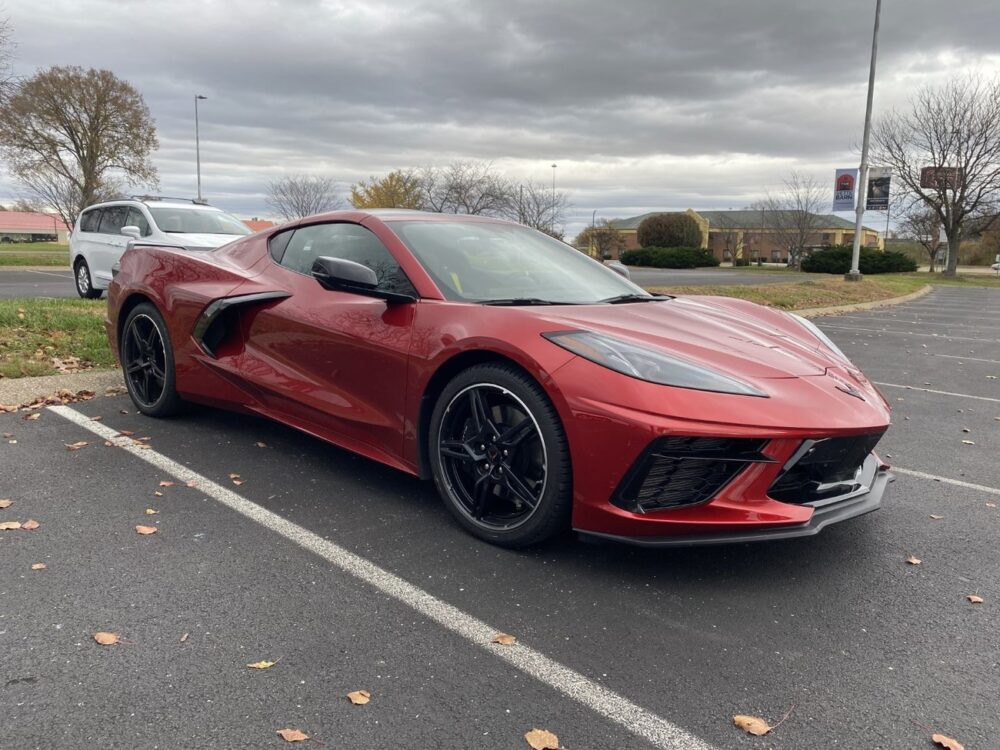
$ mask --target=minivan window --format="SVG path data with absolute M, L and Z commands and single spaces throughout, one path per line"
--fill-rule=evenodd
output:
M 93 209 L 84 213 L 81 218 L 80 227 L 82 232 L 97 232 L 99 227 L 101 216 L 101 209 Z
M 139 228 L 141 237 L 145 237 L 151 234 L 150 226 L 148 221 L 142 212 L 136 208 L 132 207 L 129 210 L 127 219 L 124 226 L 135 226 Z
M 103 234 L 112 234 L 116 235 L 120 234 L 120 229 L 124 226 L 128 210 L 128 206 L 111 206 L 103 209 L 99 232 Z
M 149 206 L 149 210 L 155 223 L 164 233 L 190 233 L 221 234 L 238 236 L 251 234 L 250 229 L 238 219 L 222 211 L 174 206 Z

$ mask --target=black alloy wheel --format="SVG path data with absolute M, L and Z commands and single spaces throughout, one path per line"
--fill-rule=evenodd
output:
M 74 274 L 76 291 L 81 298 L 90 299 L 96 299 L 102 296 L 103 290 L 93 288 L 92 278 L 89 267 L 86 261 L 81 257 L 76 263 L 74 267 Z
M 150 416 L 167 416 L 179 410 L 182 403 L 174 388 L 174 361 L 166 326 L 161 315 L 151 304 L 143 303 L 132 310 L 126 319 L 121 336 L 120 359 L 128 392 L 134 404 L 141 412 Z
M 539 542 L 567 526 L 571 500 L 569 458 L 565 437 L 555 409 L 535 380 L 510 365 L 492 364 L 473 367 L 456 377 L 443 391 L 431 419 L 431 457 L 435 480 L 446 504 L 461 524 L 481 538 L 505 546 L 520 547 Z

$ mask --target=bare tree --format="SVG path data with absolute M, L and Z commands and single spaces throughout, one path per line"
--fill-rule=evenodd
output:
M 568 194 L 561 192 L 553 192 L 550 187 L 531 181 L 516 185 L 510 185 L 505 209 L 499 212 L 503 217 L 556 236 L 564 225 L 566 211 L 569 206 Z
M 989 80 L 971 76 L 954 79 L 940 88 L 923 88 L 915 95 L 907 112 L 894 111 L 880 120 L 874 128 L 872 161 L 891 168 L 896 181 L 914 204 L 921 205 L 936 214 L 947 237 L 949 250 L 946 276 L 955 276 L 959 257 L 959 250 L 967 222 L 972 218 L 986 223 L 980 228 L 985 231 L 996 221 L 1000 205 L 1000 77 Z M 931 187 L 921 187 L 921 171 L 923 167 L 953 168 L 949 171 L 939 169 Z
M 312 175 L 292 174 L 267 183 L 266 205 L 285 220 L 289 221 L 337 209 L 342 205 L 335 192 L 335 182 L 332 178 Z
M 140 93 L 130 84 L 109 71 L 68 67 L 52 67 L 17 85 L 16 91 L 3 105 L 0 115 L 0 143 L 10 171 L 28 191 L 56 209 L 66 223 L 72 227 L 80 210 L 119 188 L 123 182 L 156 187 L 157 174 L 149 156 L 158 145 L 154 123 Z
M 898 227 L 902 236 L 917 241 L 929 256 L 930 273 L 934 273 L 938 254 L 941 249 L 941 222 L 937 213 L 920 204 L 913 205 L 900 221 Z
M 600 259 L 618 258 L 625 247 L 625 238 L 615 225 L 613 220 L 604 219 L 598 224 L 592 227 L 587 227 L 575 238 L 575 244 L 579 247 L 587 246 L 589 254 L 593 255 Z
M 1 18 L 0 23 L 0 102 L 5 101 L 13 93 L 15 86 L 15 78 L 12 72 L 12 64 L 14 57 L 15 44 L 13 40 L 13 33 L 9 18 Z
M 744 250 L 744 231 L 731 218 L 722 215 L 716 227 L 717 231 L 716 235 L 720 238 L 725 257 L 727 253 L 735 265 L 743 258 Z
M 490 162 L 456 161 L 444 167 L 426 167 L 421 172 L 423 203 L 426 210 L 444 213 L 502 216 L 509 212 L 514 191 L 510 182 L 496 171 Z
M 793 172 L 784 183 L 784 189 L 776 194 L 768 193 L 765 198 L 756 205 L 760 206 L 765 227 L 773 241 L 787 254 L 789 266 L 797 267 L 804 251 L 811 245 L 823 219 L 818 213 L 826 198 L 826 186 L 813 178 Z

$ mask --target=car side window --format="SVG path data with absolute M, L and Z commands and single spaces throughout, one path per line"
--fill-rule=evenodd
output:
M 93 209 L 84 213 L 81 219 L 80 227 L 82 232 L 97 232 L 99 227 L 102 212 L 101 209 Z
M 123 226 L 135 226 L 139 228 L 141 237 L 145 237 L 151 234 L 149 223 L 144 214 L 136 208 L 130 206 L 126 221 Z
M 276 262 L 281 263 L 286 249 L 291 238 L 295 230 L 287 230 L 271 237 L 268 242 L 269 251 L 272 257 Z
M 378 238 L 369 230 L 356 224 L 346 223 L 328 223 L 297 228 L 291 232 L 278 262 L 291 270 L 310 276 L 313 264 L 318 257 L 331 257 L 353 261 L 371 268 L 377 274 L 379 290 L 416 296 L 416 291 L 395 259 Z M 280 236 L 276 235 L 272 242 Z
M 120 235 L 120 229 L 124 226 L 128 210 L 128 206 L 112 206 L 103 209 L 99 232 L 103 234 L 107 234 Z

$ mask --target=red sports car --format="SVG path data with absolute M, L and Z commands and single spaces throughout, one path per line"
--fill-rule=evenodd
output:
M 125 253 L 109 292 L 107 331 L 121 362 L 129 394 L 140 412 L 165 417 L 191 401 L 262 415 L 421 478 L 432 478 L 457 522 L 479 537 L 504 546 L 531 545 L 570 527 L 588 535 L 652 545 L 747 541 L 813 535 L 826 525 L 877 509 L 892 475 L 872 450 L 890 423 L 890 408 L 880 393 L 819 329 L 801 317 L 732 298 L 654 296 L 574 249 L 539 232 L 501 220 L 394 210 L 335 212 L 296 221 L 206 252 L 137 244 Z

